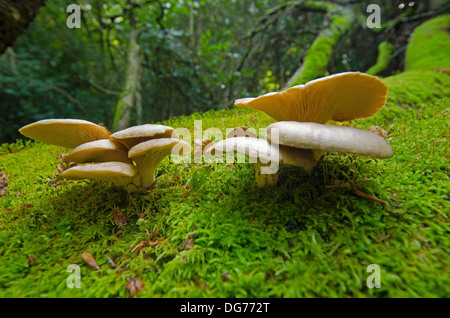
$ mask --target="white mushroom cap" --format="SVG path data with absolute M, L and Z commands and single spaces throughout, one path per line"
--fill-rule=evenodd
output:
M 277 181 L 279 163 L 287 164 L 302 167 L 309 171 L 315 166 L 316 162 L 313 151 L 309 149 L 300 149 L 271 143 L 267 140 L 261 138 L 237 137 L 233 137 L 221 141 L 213 145 L 206 150 L 206 155 L 216 154 L 231 152 L 237 152 L 245 155 L 249 157 L 249 162 L 255 164 L 255 176 L 258 186 L 275 185 Z
M 79 164 L 93 162 L 122 162 L 132 164 L 132 160 L 128 158 L 128 152 L 126 148 L 121 144 L 110 140 L 111 139 L 103 139 L 85 143 L 80 145 L 74 149 L 68 154 L 64 156 L 64 161 L 69 162 L 74 162 Z
M 45 119 L 25 126 L 18 130 L 19 132 L 26 137 L 46 143 L 67 148 L 74 148 L 84 143 L 96 140 L 109 138 L 110 132 L 104 127 L 85 120 L 73 119 Z
M 285 121 L 271 124 L 267 128 L 268 139 L 272 142 L 277 142 L 271 140 L 272 129 L 278 129 L 278 142 L 279 144 L 291 147 L 318 150 L 330 152 L 351 153 L 370 156 L 377 158 L 389 158 L 393 156 L 393 152 L 387 141 L 380 136 L 363 129 L 349 127 L 328 125 L 309 122 L 303 122 Z
M 110 136 L 110 139 L 121 143 L 129 149 L 138 144 L 150 140 L 160 138 L 178 138 L 175 132 L 174 128 L 168 126 L 156 124 L 145 124 L 127 128 L 123 130 L 116 132 Z
M 131 183 L 135 183 L 137 186 L 139 179 L 137 178 L 137 169 L 134 165 L 121 162 L 105 162 L 103 163 L 99 163 L 83 165 L 77 165 L 66 170 L 61 174 L 65 179 L 69 180 L 92 179 L 100 180 L 113 183 L 116 185 L 125 186 Z
M 141 185 L 149 188 L 155 179 L 155 172 L 160 162 L 167 156 L 171 154 L 178 155 L 182 155 L 191 152 L 191 146 L 184 141 L 176 138 L 161 138 L 157 139 L 154 139 L 139 143 L 130 149 L 127 155 L 136 163 L 141 180 Z M 178 152 L 173 149 L 179 150 Z

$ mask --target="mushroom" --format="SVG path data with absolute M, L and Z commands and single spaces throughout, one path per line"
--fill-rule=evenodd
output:
M 277 122 L 272 124 L 267 127 L 267 137 L 273 143 L 277 143 L 284 146 L 297 148 L 323 152 L 331 152 L 350 153 L 370 156 L 376 158 L 389 158 L 393 156 L 393 151 L 385 139 L 379 135 L 363 129 L 349 127 L 328 125 L 308 122 L 304 122 L 285 121 L 283 122 Z M 277 130 L 275 140 L 272 140 L 272 133 Z
M 265 139 L 249 137 L 232 137 L 218 142 L 210 147 L 206 151 L 206 155 L 218 155 L 224 152 L 237 152 L 249 157 L 249 162 L 254 164 L 255 172 L 255 177 L 258 187 L 271 186 L 277 185 L 278 177 L 278 169 L 280 163 L 303 167 L 307 171 L 311 170 L 314 166 L 316 162 L 313 151 L 309 149 L 300 149 L 292 147 L 288 147 L 272 143 Z
M 287 121 L 314 122 L 324 124 L 330 120 L 343 121 L 370 117 L 384 107 L 387 96 L 388 86 L 377 77 L 358 72 L 344 72 L 317 79 L 302 85 L 298 85 L 281 92 L 273 92 L 254 98 L 243 98 L 235 101 L 235 105 L 239 107 L 255 108 L 266 113 L 277 121 Z
M 145 124 L 143 125 L 135 126 L 127 128 L 123 130 L 113 133 L 110 137 L 111 140 L 116 141 L 124 145 L 127 149 L 131 149 L 134 146 L 138 144 L 149 140 L 161 138 L 172 138 L 170 137 L 178 138 L 174 129 L 168 126 L 156 124 Z
M 79 164 L 93 162 L 99 163 L 100 162 L 122 162 L 132 164 L 132 160 L 128 158 L 127 150 L 122 144 L 112 141 L 108 139 L 102 139 L 94 141 L 85 143 L 80 145 L 74 149 L 68 154 L 63 156 L 63 160 L 68 163 L 74 162 Z
M 128 186 L 131 184 L 139 185 L 139 178 L 137 174 L 137 168 L 132 164 L 120 162 L 104 162 L 102 163 L 98 163 L 74 166 L 64 171 L 61 175 L 67 180 L 94 179 L 113 183 L 118 186 Z
M 19 132 L 26 137 L 46 143 L 67 148 L 74 148 L 84 143 L 101 139 L 108 139 L 111 133 L 104 127 L 85 120 L 73 119 L 45 119 L 25 126 L 18 130 Z
M 158 165 L 164 158 L 170 154 L 182 155 L 191 152 L 191 146 L 184 141 L 176 138 L 161 138 L 157 139 L 153 139 L 139 143 L 131 148 L 128 153 L 128 157 L 136 163 L 141 184 L 145 189 L 151 186 L 155 179 L 155 172 Z

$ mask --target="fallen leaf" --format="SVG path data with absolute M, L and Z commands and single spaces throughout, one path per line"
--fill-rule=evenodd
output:
M 190 234 L 188 238 L 184 243 L 184 250 L 187 250 L 191 248 L 194 244 L 193 238 L 193 234 L 191 234 L 191 236 Z
M 120 210 L 119 208 L 115 207 L 109 215 L 110 216 L 112 217 L 116 226 L 123 226 L 127 225 L 128 218 L 127 218 L 126 214 L 121 211 Z
M 127 283 L 125 287 L 129 290 L 131 297 L 134 297 L 141 291 L 145 288 L 145 284 L 140 279 L 136 278 L 127 278 L 128 283 Z
M 229 279 L 228 275 L 231 273 L 228 271 L 227 272 L 221 275 L 222 280 L 224 281 L 228 281 Z
M 0 170 L 0 196 L 6 195 L 6 191 L 7 189 L 8 183 L 6 175 L 3 174 L 2 170 Z
M 84 261 L 92 267 L 98 270 L 99 270 L 99 267 L 96 262 L 94 258 L 89 252 L 85 251 L 82 253 L 82 257 Z
M 213 145 L 213 143 L 211 140 L 207 139 L 195 139 L 193 140 L 194 146 L 193 158 L 197 158 L 202 156 L 209 147 Z
M 257 135 L 253 131 L 248 128 L 244 127 L 239 127 L 232 130 L 232 131 L 227 134 L 227 138 L 240 137 L 246 137 L 257 138 Z
M 369 131 L 374 133 L 384 138 L 388 136 L 390 134 L 387 131 L 382 128 L 374 125 L 370 127 Z

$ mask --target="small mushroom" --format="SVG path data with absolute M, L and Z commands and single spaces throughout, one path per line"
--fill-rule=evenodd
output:
M 85 143 L 80 145 L 74 149 L 68 154 L 64 156 L 64 161 L 68 163 L 73 162 L 78 164 L 96 162 L 94 163 L 105 162 L 122 162 L 132 164 L 132 160 L 128 158 L 128 152 L 126 148 L 121 144 L 107 139 L 102 139 L 94 141 Z
M 84 143 L 101 139 L 108 139 L 111 133 L 104 127 L 85 120 L 73 119 L 45 119 L 25 126 L 18 130 L 19 132 L 26 137 L 46 143 L 72 149 Z
M 134 126 L 114 133 L 110 136 L 110 140 L 116 141 L 124 145 L 127 149 L 131 149 L 134 146 L 138 144 L 149 140 L 161 138 L 178 138 L 174 129 L 168 126 L 156 124 L 145 124 L 143 125 Z
M 316 163 L 313 151 L 308 149 L 301 149 L 270 143 L 267 139 L 247 137 L 232 137 L 221 141 L 213 145 L 206 150 L 206 155 L 218 155 L 226 152 L 237 152 L 245 155 L 249 157 L 249 162 L 254 164 L 255 172 L 255 177 L 258 187 L 263 187 L 268 185 L 272 186 L 276 185 L 278 178 L 278 169 L 280 163 L 302 167 L 308 171 L 312 169 Z
M 128 157 L 136 163 L 139 175 L 140 175 L 140 182 L 143 187 L 147 188 L 151 186 L 155 179 L 155 172 L 160 162 L 167 156 L 172 153 L 176 155 L 182 155 L 191 152 L 191 146 L 184 141 L 176 138 L 160 138 L 158 139 L 154 139 L 139 143 L 131 148 L 128 153 Z
M 254 98 L 243 98 L 235 101 L 235 105 L 239 107 L 255 108 L 266 113 L 277 121 L 287 121 L 314 122 L 324 124 L 330 120 L 343 121 L 370 117 L 384 107 L 387 98 L 388 86 L 377 77 L 358 72 L 344 72 L 317 79 L 302 85 L 298 85 L 281 92 L 273 92 Z
M 139 185 L 139 178 L 137 174 L 137 168 L 132 164 L 120 162 L 105 162 L 103 163 L 98 163 L 74 166 L 64 171 L 61 175 L 67 180 L 94 179 L 113 183 L 118 186 L 127 186 L 131 184 Z
M 309 149 L 321 152 L 331 152 L 350 153 L 370 156 L 376 158 L 389 158 L 393 156 L 393 151 L 385 139 L 378 135 L 369 131 L 362 129 L 350 127 L 329 125 L 307 122 L 302 122 L 287 121 L 283 122 L 277 122 L 272 124 L 267 127 L 267 137 L 273 143 L 278 143 L 285 146 L 303 149 Z M 272 141 L 272 131 L 277 128 L 277 138 Z

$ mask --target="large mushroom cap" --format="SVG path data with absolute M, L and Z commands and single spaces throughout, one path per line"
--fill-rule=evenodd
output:
M 277 122 L 272 124 L 267 127 L 267 134 L 268 138 L 272 143 L 277 142 L 282 145 L 305 149 L 321 150 L 330 152 L 351 153 L 371 156 L 377 158 L 389 158 L 393 156 L 393 152 L 387 141 L 380 136 L 366 130 L 350 127 L 337 126 L 306 122 L 297 122 L 291 121 L 289 122 Z M 277 129 L 278 140 L 270 140 L 274 129 Z
M 254 98 L 245 98 L 236 100 L 235 105 L 239 107 L 255 108 L 266 113 L 277 121 L 293 121 L 325 123 L 330 120 L 343 121 L 370 117 L 384 107 L 387 96 L 388 86 L 377 77 L 358 72 L 345 72 L 321 78 L 311 81 L 303 85 L 298 85 L 281 92 L 273 92 Z
M 119 142 L 126 146 L 128 150 L 129 149 L 138 144 L 150 140 L 160 138 L 172 138 L 170 137 L 178 138 L 173 128 L 168 126 L 156 124 L 145 124 L 136 126 L 135 126 L 116 132 L 110 136 L 111 140 Z
M 66 170 L 61 174 L 65 179 L 69 180 L 92 179 L 100 180 L 113 183 L 117 185 L 127 185 L 133 182 L 136 182 L 137 170 L 134 165 L 121 162 L 106 162 L 102 163 L 99 163 L 83 165 L 77 165 Z
M 111 139 L 103 139 L 85 143 L 80 145 L 74 149 L 68 154 L 63 157 L 66 162 L 84 163 L 95 162 L 122 162 L 132 164 L 132 161 L 128 157 L 127 149 L 121 144 L 110 140 Z
M 144 187 L 148 187 L 153 183 L 156 169 L 160 162 L 167 156 L 171 154 L 178 155 L 188 154 L 191 150 L 191 146 L 184 141 L 176 138 L 160 138 L 158 139 L 154 139 L 142 142 L 134 146 L 129 150 L 128 155 L 136 164 L 138 168 L 138 171 L 141 177 L 141 183 Z
M 67 148 L 74 148 L 84 143 L 100 139 L 108 139 L 111 133 L 104 127 L 85 120 L 73 119 L 45 119 L 25 126 L 18 130 L 19 132 L 26 137 L 46 143 Z
M 274 144 L 265 139 L 260 138 L 238 137 L 233 137 L 222 140 L 211 146 L 206 151 L 206 155 L 235 152 L 248 156 L 251 163 L 262 162 L 267 163 L 272 161 L 292 165 L 304 167 L 306 169 L 311 169 L 316 164 L 311 149 L 300 149 L 287 147 L 282 145 Z
M 218 142 L 207 149 L 205 154 L 208 155 L 235 152 L 248 156 L 250 163 L 254 163 L 255 167 L 255 176 L 258 187 L 277 184 L 278 174 L 279 163 L 287 164 L 302 167 L 309 171 L 315 166 L 316 162 L 313 151 L 309 149 L 301 149 L 270 143 L 267 139 L 248 137 L 232 137 Z

